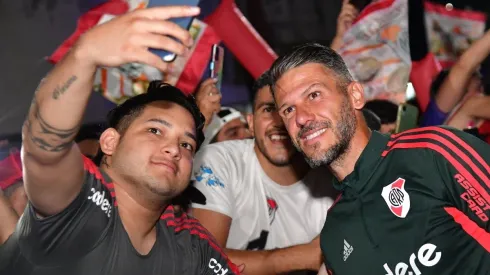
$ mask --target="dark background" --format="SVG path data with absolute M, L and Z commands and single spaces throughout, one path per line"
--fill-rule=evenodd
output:
M 39 81 L 49 70 L 52 66 L 44 60 L 75 30 L 77 18 L 87 9 L 87 3 L 102 2 L 102 0 L 0 0 L 0 60 L 2 67 L 0 75 L 0 136 L 19 133 L 33 93 Z M 341 6 L 342 0 L 236 0 L 239 7 L 251 23 L 277 53 L 280 54 L 297 44 L 313 41 L 329 45 L 335 34 L 337 16 Z M 253 80 L 250 76 L 230 55 L 225 64 L 225 82 L 238 86 L 250 86 Z M 102 98 L 97 93 L 91 98 L 90 107 L 84 122 L 100 122 L 112 104 Z M 480 0 L 465 0 L 443 1 L 437 0 L 440 4 L 452 3 L 455 8 L 476 10 L 490 12 L 490 1 Z M 369 0 L 352 0 L 354 4 L 361 7 Z M 220 0 L 202 0 L 207 5 L 212 6 Z

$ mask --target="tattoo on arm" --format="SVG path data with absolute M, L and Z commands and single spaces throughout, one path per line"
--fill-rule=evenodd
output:
M 52 98 L 56 100 L 67 91 L 72 84 L 77 80 L 77 76 L 73 75 L 63 84 L 61 86 L 57 86 L 54 90 L 52 94 Z
M 36 101 L 36 91 L 31 106 L 30 113 L 25 123 L 25 125 L 29 139 L 39 148 L 45 151 L 52 152 L 60 152 L 72 146 L 75 134 L 78 132 L 79 126 L 74 127 L 70 129 L 59 129 L 49 124 L 42 116 Z M 56 99 L 69 88 L 70 85 L 76 80 L 76 76 L 72 76 L 62 87 L 61 89 L 56 88 L 53 94 L 53 98 Z M 55 98 L 55 93 L 59 93 Z

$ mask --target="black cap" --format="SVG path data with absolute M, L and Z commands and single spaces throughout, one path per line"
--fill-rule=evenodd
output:
M 138 106 L 145 105 L 155 101 L 167 101 L 176 103 L 188 110 L 194 120 L 196 127 L 196 132 L 197 144 L 196 151 L 198 150 L 204 140 L 204 135 L 203 130 L 205 122 L 205 118 L 201 113 L 196 103 L 195 98 L 191 95 L 186 95 L 177 88 L 169 84 L 158 81 L 151 81 L 149 87 L 146 93 L 135 96 L 128 99 L 123 103 L 110 111 L 107 116 L 108 126 L 114 128 L 115 128 L 122 118 L 127 115 Z

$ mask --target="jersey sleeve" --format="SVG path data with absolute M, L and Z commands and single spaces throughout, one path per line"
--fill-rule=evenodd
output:
M 113 217 L 114 203 L 110 184 L 107 184 L 96 166 L 88 159 L 84 157 L 84 181 L 80 193 L 68 207 L 58 214 L 49 217 L 43 218 L 38 217 L 34 208 L 30 203 L 19 222 L 18 229 L 21 239 L 20 244 L 23 252 L 30 260 L 44 264 L 57 263 L 81 257 L 91 250 L 104 236 Z
M 208 275 L 217 275 L 215 274 L 223 275 L 240 274 L 237 266 L 233 263 L 229 259 L 215 242 L 202 239 L 200 243 L 200 250 L 203 257 L 201 257 L 202 261 L 200 264 L 201 268 L 200 272 L 195 274 Z
M 478 241 L 479 236 L 487 236 L 490 231 L 490 169 L 489 165 L 490 155 L 490 146 L 478 138 L 464 132 L 450 129 L 445 129 L 445 139 L 441 141 L 441 147 L 446 149 L 440 154 L 436 155 L 435 160 L 440 174 L 448 192 L 449 206 L 445 207 L 445 211 L 468 233 Z
M 192 179 L 195 188 L 201 192 L 205 196 L 206 200 L 205 204 L 195 203 L 191 204 L 193 208 L 207 209 L 213 211 L 232 217 L 234 210 L 234 201 L 232 188 L 234 187 L 235 183 L 232 177 L 233 163 L 225 153 L 222 150 L 219 146 L 211 145 L 203 148 L 195 158 L 194 162 Z

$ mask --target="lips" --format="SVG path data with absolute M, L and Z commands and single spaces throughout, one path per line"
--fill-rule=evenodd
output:
M 311 131 L 305 135 L 302 136 L 302 139 L 307 140 L 311 140 L 317 137 L 326 132 L 327 129 L 325 128 L 321 129 L 319 129 L 315 131 Z
M 170 170 L 175 174 L 177 170 L 177 166 L 172 162 L 170 161 L 160 160 L 158 161 L 152 161 L 152 164 L 159 166 L 161 166 Z
M 275 131 L 267 134 L 267 135 L 271 141 L 276 142 L 274 141 L 279 141 L 290 140 L 290 138 L 287 132 L 285 131 Z

